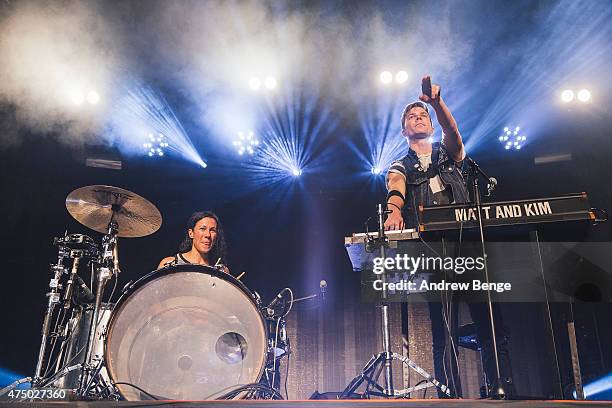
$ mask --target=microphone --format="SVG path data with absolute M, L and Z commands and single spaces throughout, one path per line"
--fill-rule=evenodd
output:
M 273 309 L 276 305 L 282 298 L 282 293 L 284 292 L 280 291 L 276 296 L 269 304 L 267 307 L 267 309 Z
M 432 98 L 432 89 L 431 78 L 428 76 L 423 78 L 422 83 L 422 93 L 430 98 Z
M 327 288 L 327 284 L 326 280 L 321 280 L 320 283 L 320 291 L 321 299 L 323 300 L 325 299 L 325 295 Z
M 82 293 L 86 301 L 90 302 L 94 300 L 95 299 L 95 295 L 93 293 L 82 279 L 80 276 L 76 275 L 76 277 L 78 284 L 82 291 Z

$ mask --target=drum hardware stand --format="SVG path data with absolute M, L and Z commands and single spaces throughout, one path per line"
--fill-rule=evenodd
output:
M 85 361 L 82 370 L 83 372 L 77 394 L 82 397 L 88 397 L 88 394 L 101 368 L 102 359 L 97 364 L 93 364 L 93 348 L 99 318 L 103 295 L 107 282 L 113 275 L 118 276 L 120 271 L 119 267 L 118 252 L 118 235 L 119 227 L 117 221 L 114 220 L 117 209 L 113 207 L 113 212 L 106 233 L 103 238 L 102 255 L 100 261 L 100 265 L 97 269 L 97 281 L 95 299 L 86 350 L 87 350 Z
M 364 367 L 360 374 L 356 376 L 337 398 L 342 399 L 350 397 L 359 387 L 362 383 L 366 383 L 365 397 L 376 396 L 388 398 L 404 397 L 417 390 L 434 386 L 450 397 L 450 392 L 447 386 L 442 384 L 426 371 L 410 359 L 390 351 L 389 305 L 386 281 L 386 273 L 382 272 L 381 277 L 383 287 L 381 308 L 383 351 L 373 356 Z M 393 385 L 392 370 L 392 360 L 400 361 L 426 379 L 426 383 L 405 389 L 395 390 Z M 388 238 L 385 234 L 384 227 L 384 216 L 389 212 L 384 204 L 377 204 L 378 224 L 378 238 L 373 239 L 369 247 L 373 250 L 377 248 L 380 250 L 380 257 L 386 259 L 386 249 L 389 245 Z M 385 388 L 378 383 L 378 379 L 383 370 L 385 371 Z M 376 391 L 370 389 L 372 386 Z
M 63 264 L 64 260 L 68 254 L 67 248 L 61 244 L 64 242 L 61 239 L 55 238 L 53 243 L 59 245 L 58 254 L 58 259 L 57 263 L 50 266 L 53 276 L 49 284 L 50 292 L 47 293 L 48 303 L 44 318 L 42 332 L 42 338 L 34 376 L 31 380 L 32 387 L 36 387 L 40 385 L 42 380 L 44 362 L 47 344 L 50 333 L 50 329 L 51 319 L 56 306 L 60 303 L 60 290 L 62 287 L 60 280 L 62 274 L 67 272 Z
M 478 181 L 479 175 L 488 180 L 487 191 L 487 196 L 490 196 L 495 187 L 497 182 L 494 178 L 490 178 L 479 166 L 472 158 L 466 156 L 466 161 L 470 167 L 468 171 L 472 178 L 472 183 L 474 199 L 477 209 L 480 238 L 484 264 L 485 279 L 488 286 L 490 282 L 487 264 L 488 263 L 484 235 L 484 230 L 482 218 L 483 213 L 480 189 Z M 494 320 L 493 307 L 490 291 L 487 291 L 487 304 L 488 308 L 493 350 L 496 372 L 496 383 L 493 392 L 492 398 L 502 399 L 506 399 L 506 393 L 501 376 L 498 349 L 497 344 L 496 329 Z
M 69 309 L 72 305 L 72 297 L 75 285 L 77 284 L 77 272 L 81 257 L 83 256 L 83 252 L 79 250 L 71 250 L 70 255 L 73 260 L 71 269 L 68 281 L 66 283 L 66 289 L 64 293 L 64 309 Z

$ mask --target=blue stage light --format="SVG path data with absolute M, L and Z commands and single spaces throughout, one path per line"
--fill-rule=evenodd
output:
M 157 134 L 149 133 L 148 136 L 149 142 L 143 143 L 143 147 L 147 150 L 147 155 L 150 157 L 162 157 L 165 155 L 165 151 L 170 145 L 166 142 L 163 134 L 159 133 Z
M 383 172 L 382 171 L 379 166 L 373 166 L 371 169 L 371 173 L 374 175 L 379 175 Z
M 609 374 L 590 383 L 585 385 L 583 389 L 584 389 L 585 398 L 589 400 L 608 400 L 612 399 L 612 373 Z M 577 398 L 576 391 L 573 391 L 573 397 Z
M 110 116 L 109 126 L 112 130 L 117 148 L 124 153 L 143 154 L 142 148 L 148 157 L 163 157 L 171 152 L 182 156 L 186 159 L 204 168 L 206 165 L 174 112 L 162 94 L 147 86 L 137 85 L 128 90 L 126 94 L 115 104 Z M 157 149 L 161 149 L 161 156 Z
M 302 174 L 302 170 L 298 168 L 293 168 L 292 171 L 292 175 L 296 177 L 298 177 Z
M 515 149 L 516 150 L 520 150 L 524 145 L 526 140 L 526 136 L 521 132 L 521 127 L 517 126 L 513 128 L 507 126 L 503 128 L 502 134 L 498 137 L 498 141 L 504 144 L 505 150 Z
M 255 152 L 255 150 L 259 145 L 259 140 L 255 136 L 253 131 L 244 132 L 240 131 L 237 134 L 238 138 L 234 140 L 232 144 L 236 149 L 237 153 L 241 156 L 247 153 L 252 156 Z

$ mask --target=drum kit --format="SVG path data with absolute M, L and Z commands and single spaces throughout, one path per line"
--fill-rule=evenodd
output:
M 66 209 L 80 224 L 103 234 L 100 245 L 87 235 L 68 234 L 53 241 L 58 248 L 57 262 L 50 267 L 52 276 L 42 331 L 42 339 L 34 377 L 28 379 L 34 388 L 54 388 L 70 390 L 77 399 L 141 400 L 146 399 L 197 400 L 235 398 L 280 398 L 280 361 L 291 352 L 284 321 L 293 300 L 293 294 L 286 288 L 266 308 L 256 293 L 250 291 L 242 282 L 218 268 L 191 264 L 170 266 L 151 272 L 125 286 L 115 303 L 113 297 L 120 272 L 118 239 L 143 237 L 158 231 L 163 217 L 153 204 L 141 196 L 117 187 L 94 185 L 73 190 L 66 199 Z M 275 307 L 285 291 L 292 296 L 288 307 Z M 85 267 L 92 276 L 85 280 L 79 274 Z M 109 296 L 106 290 L 112 280 L 114 285 Z

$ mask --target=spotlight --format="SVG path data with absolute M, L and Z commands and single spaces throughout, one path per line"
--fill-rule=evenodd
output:
M 377 166 L 373 166 L 371 169 L 371 173 L 374 175 L 380 175 L 381 173 L 381 169 Z
M 517 126 L 513 128 L 505 126 L 501 135 L 497 137 L 498 141 L 505 144 L 504 145 L 505 150 L 515 149 L 520 150 L 523 146 L 526 140 L 526 136 L 521 133 L 521 127 Z
M 267 89 L 272 90 L 276 88 L 277 84 L 277 82 L 275 78 L 270 76 L 268 77 L 266 77 L 264 81 L 264 85 Z
M 259 78 L 255 77 L 254 77 L 250 79 L 249 84 L 250 88 L 253 90 L 258 90 L 261 86 L 261 81 Z
M 149 142 L 143 143 L 143 147 L 149 151 L 147 153 L 150 158 L 156 156 L 161 157 L 165 155 L 165 149 L 169 147 L 169 143 L 166 142 L 163 134 L 159 133 L 156 136 L 152 133 L 148 133 Z
M 247 154 L 253 155 L 257 146 L 259 145 L 259 142 L 255 136 L 254 132 L 250 131 L 246 133 L 240 131 L 236 134 L 238 135 L 238 139 L 231 142 L 236 149 L 239 155 L 244 155 L 246 151 Z
M 298 168 L 293 168 L 292 171 L 293 176 L 297 177 L 301 175 L 302 174 L 302 170 Z
M 587 102 L 590 100 L 591 96 L 591 95 L 590 91 L 586 89 L 581 89 L 577 94 L 577 98 L 582 102 Z
M 563 102 L 571 102 L 574 98 L 574 93 L 572 90 L 568 89 L 566 90 L 564 90 L 561 94 L 561 98 Z
M 77 91 L 73 93 L 71 97 L 72 101 L 77 105 L 81 105 L 84 102 L 85 98 L 85 97 L 82 92 L 78 91 Z
M 98 103 L 100 99 L 100 98 L 99 94 L 95 91 L 89 91 L 87 95 L 87 100 L 90 104 L 94 105 Z
M 393 75 L 388 71 L 383 71 L 380 75 L 380 79 L 383 84 L 390 84 L 393 79 Z
M 408 74 L 407 72 L 402 70 L 402 71 L 397 72 L 395 76 L 395 81 L 400 84 L 406 82 L 408 78 Z

